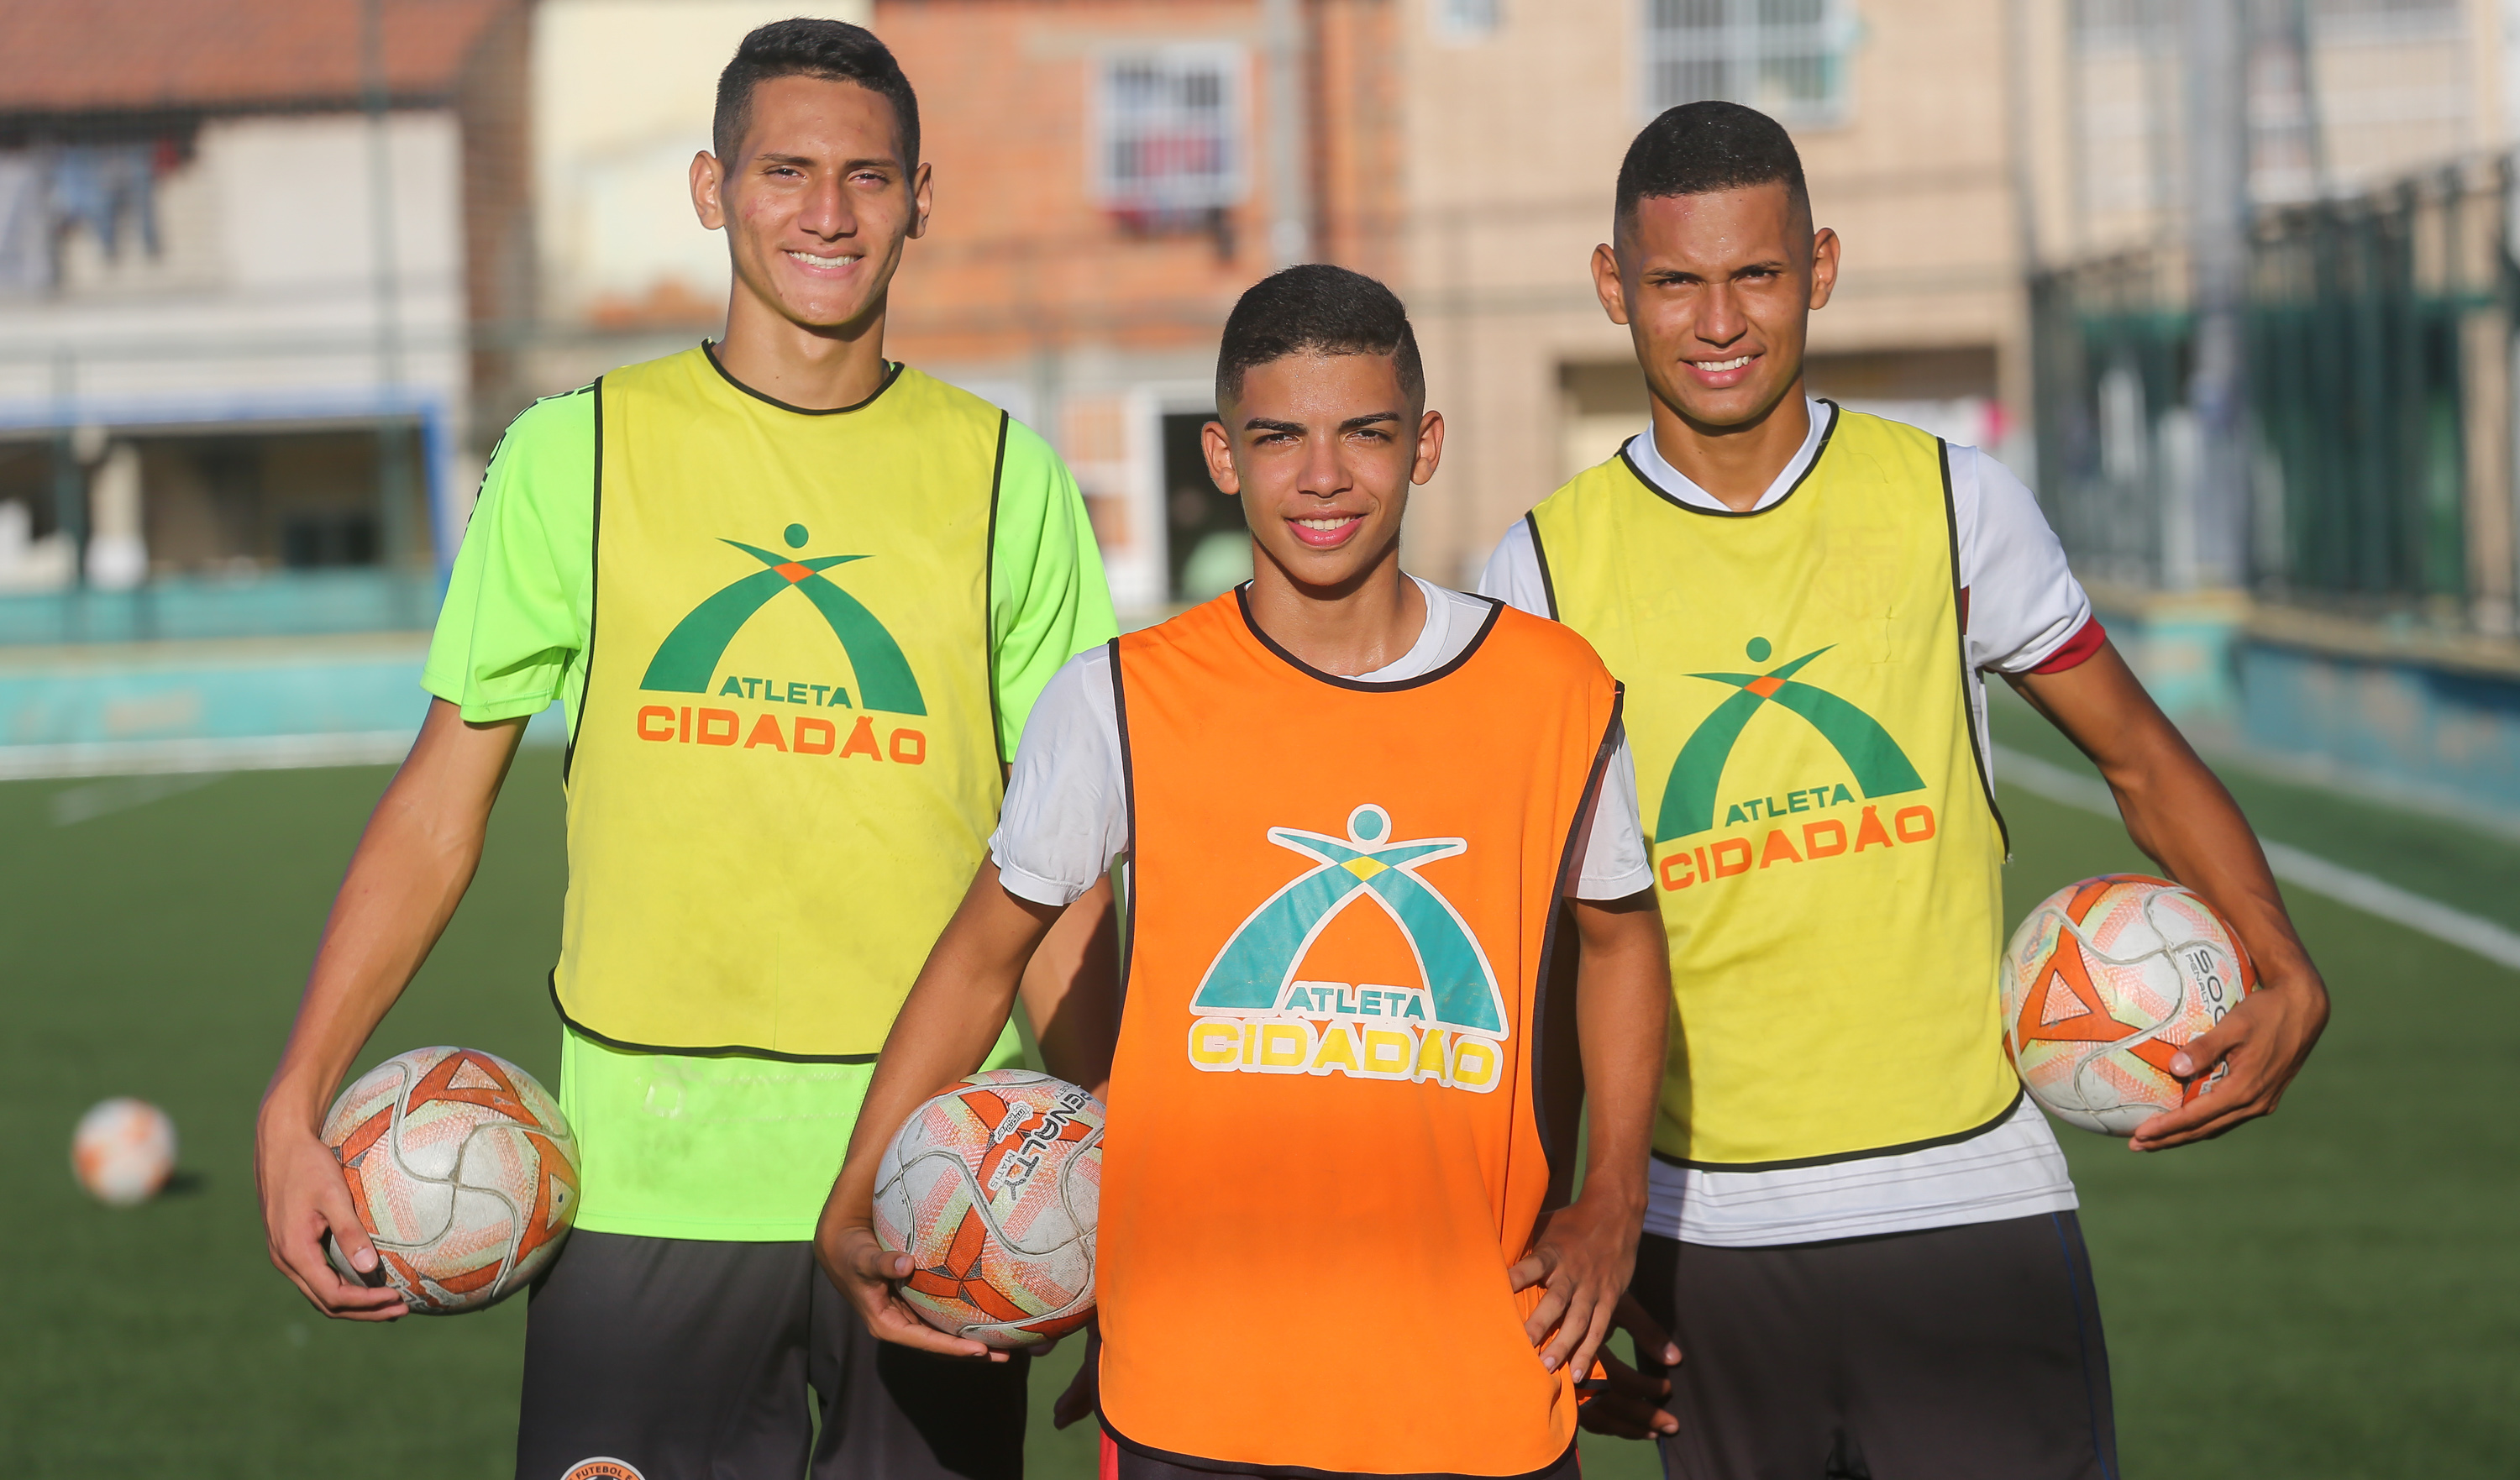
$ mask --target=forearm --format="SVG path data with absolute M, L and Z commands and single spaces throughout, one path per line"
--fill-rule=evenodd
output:
M 312 1131 L 355 1055 L 426 959 L 456 910 L 478 865 L 489 813 L 522 721 L 496 727 L 466 727 L 453 707 L 437 700 L 411 756 L 387 788 L 365 829 L 329 915 L 287 1046 L 266 1093 L 261 1115 L 273 1124 Z
M 1117 919 L 1111 880 L 1106 876 L 1069 907 L 1049 931 L 1023 973 L 1020 995 L 1047 1071 L 1101 1096 L 1105 1091 L 1119 1023 Z
M 886 1037 L 849 1141 L 846 1156 L 824 1218 L 856 1221 L 872 1201 L 877 1164 L 885 1145 L 922 1101 L 980 1067 L 1013 1006 L 1026 965 L 1060 912 L 1017 899 L 1001 886 L 995 864 L 986 861 L 924 964 Z
M 2105 646 L 2090 661 L 2063 674 L 2015 677 L 2014 687 L 2089 755 L 2111 789 L 2131 839 L 2173 879 L 2194 891 L 2230 921 L 2261 969 L 2281 977 L 2311 969 L 2255 833 L 2229 793 L 2135 679 L 2113 648 Z
M 1642 1212 L 1653 1116 L 1664 1064 L 1671 998 L 1667 946 L 1656 903 L 1649 892 L 1607 903 L 1579 902 L 1574 906 L 1584 948 L 1577 982 L 1578 1037 L 1586 1083 L 1588 1144 L 1585 1196 L 1612 1196 Z

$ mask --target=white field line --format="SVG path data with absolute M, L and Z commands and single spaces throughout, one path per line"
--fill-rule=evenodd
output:
M 171 774 L 398 763 L 408 752 L 414 738 L 413 731 L 369 732 L 218 740 L 201 739 L 22 745 L 0 745 L 0 780 Z
M 2282 843 L 2261 839 L 2268 861 L 2276 877 L 2433 937 L 2509 968 L 2520 969 L 2520 934 L 2500 925 Z M 2116 820 L 2120 817 L 2111 792 L 2105 784 L 2001 745 L 1992 750 L 1999 780 L 2051 800 Z

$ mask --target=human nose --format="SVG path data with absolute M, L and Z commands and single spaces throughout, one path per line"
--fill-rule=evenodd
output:
M 1697 298 L 1694 332 L 1701 340 L 1720 346 L 1729 344 L 1746 332 L 1747 324 L 1732 285 L 1729 283 L 1716 283 L 1709 286 Z
M 806 194 L 797 218 L 799 228 L 825 241 L 834 241 L 855 234 L 854 216 L 840 179 L 836 176 L 826 175 L 816 178 Z

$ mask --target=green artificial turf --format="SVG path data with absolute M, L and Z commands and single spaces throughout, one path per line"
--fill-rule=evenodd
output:
M 250 1113 L 279 1047 L 332 890 L 386 771 L 361 769 L 0 785 L 0 964 L 11 1028 L 0 1045 L 0 1241 L 19 1275 L 0 1349 L 0 1474 L 453 1477 L 509 1473 L 523 1308 L 371 1328 L 322 1322 L 266 1264 L 250 1180 Z M 2062 1131 L 2081 1187 L 2112 1349 L 2126 1474 L 2478 1477 L 2510 1473 L 2520 1446 L 2519 1135 L 2498 1105 L 2520 1044 L 2520 977 L 2317 896 L 2294 894 L 2303 930 L 2337 995 L 2336 1025 L 2279 1117 L 2208 1146 L 2144 1158 L 2085 1133 Z M 558 1040 L 542 984 L 554 948 L 562 876 L 556 753 L 526 751 L 509 785 L 483 870 L 447 938 L 362 1062 L 424 1044 L 458 1042 L 503 1054 L 549 1079 Z M 2479 912 L 2512 919 L 2520 848 L 2430 821 L 2244 778 L 2233 786 L 2266 833 Z M 116 1212 L 87 1201 L 68 1174 L 67 1138 L 88 1103 L 120 1093 L 164 1104 L 183 1135 L 183 1180 L 153 1205 Z M 2006 876 L 2011 914 L 2077 876 L 2141 864 L 2113 823 L 2004 788 L 2017 855 Z M 1074 1341 L 1037 1365 L 1032 1452 L 1038 1476 L 1090 1475 L 1091 1429 L 1051 1434 L 1046 1410 L 1080 1356 Z M 1653 1475 L 1647 1447 L 1587 1440 L 1588 1475 Z M 1403 1325 L 1365 1363 L 1435 1361 Z M 2019 712 L 2003 712 L 2004 741 L 2061 760 Z

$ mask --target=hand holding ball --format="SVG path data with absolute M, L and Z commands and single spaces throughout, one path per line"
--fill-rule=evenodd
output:
M 921 1105 L 895 1137 L 878 1165 L 873 1233 L 882 1249 L 912 1254 L 915 1270 L 899 1286 L 900 1298 L 938 1330 L 1005 1350 L 1045 1345 L 1084 1325 L 1092 1314 L 1103 1110 L 1099 1100 L 1076 1086 L 1044 1074 L 1005 1068 L 976 1074 Z
M 457 1314 L 484 1308 L 526 1286 L 554 1258 L 577 1211 L 578 1160 L 573 1139 L 551 1096 L 523 1070 L 488 1053 L 430 1047 L 387 1058 L 344 1091 L 325 1120 L 320 1137 L 339 1159 L 355 1210 L 379 1256 L 381 1273 L 416 1314 Z M 338 1243 L 328 1240 L 329 1261 L 346 1278 L 362 1283 Z
M 2183 1084 L 2169 1068 L 2178 1051 L 2218 1024 L 2257 985 L 2253 964 L 2227 922 L 2195 894 L 2164 879 L 2112 874 L 2062 888 L 2033 909 L 2013 935 L 2000 971 L 2006 1047 L 2029 1094 L 2052 1115 L 2087 1130 L 2123 1137 L 2153 1116 L 2192 1099 L 2228 1072 L 2226 1064 Z

